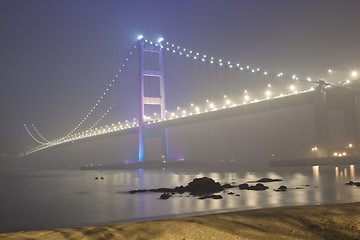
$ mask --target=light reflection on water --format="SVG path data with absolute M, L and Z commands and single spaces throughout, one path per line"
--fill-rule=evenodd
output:
M 245 171 L 233 169 L 231 171 L 183 169 L 152 169 L 97 171 L 47 171 L 0 175 L 0 190 L 8 194 L 2 194 L 0 209 L 0 219 L 7 219 L 6 223 L 0 225 L 0 232 L 64 227 L 134 220 L 148 219 L 182 215 L 193 215 L 213 212 L 296 205 L 303 205 L 354 202 L 360 200 L 360 188 L 355 186 L 345 186 L 344 182 L 360 180 L 356 173 L 360 166 L 354 165 L 344 165 L 342 166 L 320 166 L 293 168 L 274 168 L 262 171 Z M 284 179 L 280 182 L 264 183 L 270 188 L 265 191 L 254 191 L 240 190 L 236 187 L 221 193 L 223 200 L 200 200 L 186 193 L 181 195 L 177 194 L 167 200 L 158 199 L 161 193 L 145 193 L 129 194 L 128 191 L 134 189 L 145 189 L 186 185 L 195 178 L 205 176 L 210 177 L 222 184 L 227 183 L 235 185 L 264 177 Z M 290 189 L 285 192 L 272 191 L 282 185 L 286 185 Z M 96 176 L 104 176 L 105 180 L 94 180 Z M 236 193 L 229 196 L 228 192 Z

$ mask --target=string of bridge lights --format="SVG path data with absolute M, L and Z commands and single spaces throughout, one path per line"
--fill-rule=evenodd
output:
M 301 78 L 295 74 L 291 75 L 286 75 L 282 72 L 276 73 L 272 73 L 267 71 L 263 71 L 259 68 L 253 68 L 248 65 L 246 66 L 242 66 L 238 63 L 233 63 L 230 61 L 223 60 L 222 58 L 218 58 L 210 57 L 209 55 L 200 53 L 196 51 L 190 50 L 187 49 L 175 44 L 167 42 L 163 43 L 164 39 L 159 37 L 157 43 L 144 39 L 142 35 L 138 36 L 138 40 L 142 41 L 142 40 L 146 43 L 150 45 L 158 46 L 170 53 L 176 54 L 181 56 L 202 62 L 207 63 L 213 64 L 223 68 L 233 69 L 256 74 L 260 74 L 273 77 L 303 81 L 314 83 L 311 77 Z
M 134 45 L 132 50 L 129 52 L 128 56 L 118 71 L 115 75 L 116 76 L 112 79 L 103 93 L 100 97 L 92 107 L 90 111 L 87 114 L 74 129 L 69 132 L 65 137 L 55 140 L 56 141 L 64 139 L 70 137 L 77 129 L 83 125 L 83 124 L 95 110 L 102 101 L 103 99 L 111 88 L 113 87 L 115 82 L 119 79 L 119 74 L 123 71 L 127 64 L 130 58 L 135 52 L 137 46 L 135 45 Z
M 295 94 L 308 92 L 314 90 L 314 88 L 310 88 L 310 89 L 298 92 L 297 90 L 289 94 L 281 94 L 272 98 L 271 99 L 268 95 L 266 99 L 255 99 L 252 101 L 248 98 L 245 97 L 249 95 L 245 95 L 244 101 L 242 104 L 238 104 L 234 102 L 226 95 L 224 95 L 224 105 L 217 105 L 213 102 L 209 100 L 206 100 L 206 106 L 200 108 L 199 105 L 190 104 L 190 110 L 186 110 L 183 108 L 177 107 L 177 110 L 174 112 L 170 112 L 166 111 L 168 117 L 164 119 L 151 119 L 145 123 L 148 124 L 154 124 L 154 123 L 172 120 L 180 118 L 189 117 L 193 115 L 202 114 L 206 113 L 234 107 L 241 105 L 256 103 L 259 102 L 276 98 L 284 97 Z M 111 126 L 106 125 L 105 127 L 97 128 L 83 132 L 75 134 L 70 137 L 66 139 L 60 139 L 56 141 L 45 143 L 27 152 L 27 154 L 42 150 L 49 147 L 69 142 L 86 138 L 123 130 L 139 127 L 139 124 L 134 117 L 132 124 L 127 119 L 123 125 L 120 121 L 118 124 L 111 124 Z M 244 93 L 248 93 L 245 89 Z M 30 136 L 32 134 L 29 132 Z
M 127 83 L 127 85 L 119 95 L 119 96 L 115 101 L 115 103 L 111 105 L 97 121 L 87 130 L 91 131 L 108 115 L 115 106 L 115 105 L 120 99 L 123 96 L 127 89 L 129 89 L 130 85 L 134 80 L 135 78 L 136 80 L 138 76 L 139 78 L 139 74 L 136 76 Z M 147 59 L 149 61 L 150 59 L 151 58 Z M 136 120 L 136 118 L 133 119 Z M 127 120 L 126 121 L 127 123 Z M 120 125 L 120 122 L 119 123 Z
M 37 129 L 33 123 L 32 126 L 35 131 L 42 139 L 48 143 L 49 141 L 42 136 Z
M 29 130 L 26 124 L 24 124 L 24 126 L 26 130 L 33 140 L 34 140 L 40 144 L 45 145 L 43 144 L 47 144 L 45 143 L 40 141 L 36 138 L 35 138 L 31 132 Z
M 108 115 L 112 110 L 115 106 L 115 105 L 120 99 L 123 95 L 127 89 L 129 89 L 131 83 L 133 82 L 134 78 L 129 82 L 128 82 L 126 86 L 120 94 L 118 98 L 116 98 L 115 102 L 111 105 L 97 121 L 87 130 L 91 131 Z M 137 77 L 136 75 L 135 79 Z

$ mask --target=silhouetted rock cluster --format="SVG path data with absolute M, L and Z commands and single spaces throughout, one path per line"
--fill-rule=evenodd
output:
M 282 179 L 276 179 L 266 178 L 262 178 L 256 181 L 257 182 L 273 182 L 282 181 Z
M 146 192 L 155 192 L 170 193 L 174 194 L 175 193 L 183 194 L 185 192 L 190 192 L 191 195 L 200 195 L 210 193 L 215 193 L 224 190 L 224 187 L 218 182 L 216 182 L 212 179 L 207 177 L 204 177 L 200 178 L 196 178 L 185 187 L 183 186 L 182 185 L 174 188 L 162 188 L 143 190 L 145 189 L 133 190 L 129 191 L 130 194 Z M 225 184 L 227 188 L 234 187 L 229 184 Z
M 185 187 L 186 191 L 190 192 L 191 195 L 199 195 L 209 193 L 214 193 L 222 191 L 224 189 L 219 182 L 216 182 L 212 179 L 207 177 L 203 177 L 201 178 L 196 178 Z
M 360 187 L 360 182 L 356 182 L 350 181 L 347 183 L 344 184 L 347 185 L 352 185 Z
M 160 197 L 160 199 L 164 199 L 165 200 L 171 197 L 171 194 L 167 193 L 163 193 Z
M 208 198 L 215 199 L 220 199 L 224 198 L 220 195 L 205 195 L 207 196 L 202 196 L 197 199 L 199 199 L 203 200 L 204 199 L 210 199 Z
M 223 184 L 222 187 L 225 189 L 237 187 L 230 184 L 226 183 L 227 184 Z
M 259 183 L 253 186 L 248 185 L 250 184 L 245 183 L 243 184 L 241 184 L 238 186 L 240 190 L 255 190 L 259 191 L 260 190 L 264 190 L 268 189 L 268 187 L 263 185 L 264 184 Z
M 283 185 L 284 186 L 280 186 L 278 189 L 274 189 L 274 191 L 287 191 L 287 187 Z

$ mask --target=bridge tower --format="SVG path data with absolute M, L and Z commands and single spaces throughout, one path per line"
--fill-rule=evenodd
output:
M 329 126 L 328 113 L 327 98 L 325 86 L 326 86 L 325 81 L 321 80 L 319 82 L 319 86 L 316 88 L 314 98 L 314 107 L 315 129 L 315 133 L 316 145 L 318 148 L 318 157 L 329 157 L 330 152 L 329 149 L 330 145 L 329 140 Z
M 163 50 L 161 41 L 155 46 L 146 44 L 144 40 L 140 38 L 139 45 L 139 59 L 140 67 L 139 65 L 140 72 L 139 97 L 140 95 L 139 108 L 139 162 L 143 162 L 146 158 L 145 142 L 147 138 L 161 138 L 161 145 L 162 155 L 160 157 L 164 162 L 168 157 L 167 128 L 155 129 L 146 129 L 146 122 L 160 119 L 162 120 L 166 118 L 165 105 L 165 86 L 164 71 Z

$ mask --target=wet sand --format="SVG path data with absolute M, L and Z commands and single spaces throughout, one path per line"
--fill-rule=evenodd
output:
M 44 239 L 48 240 L 55 239 L 94 239 L 98 240 L 107 239 L 162 239 L 166 240 L 201 239 L 259 239 L 263 240 L 294 239 L 339 239 L 343 240 L 360 239 L 360 202 L 355 203 L 315 206 L 309 206 L 289 207 L 244 211 L 189 217 L 184 217 L 165 220 L 159 220 L 140 222 L 132 222 L 99 226 L 80 227 L 51 230 L 21 232 L 0 234 L 0 239 Z

